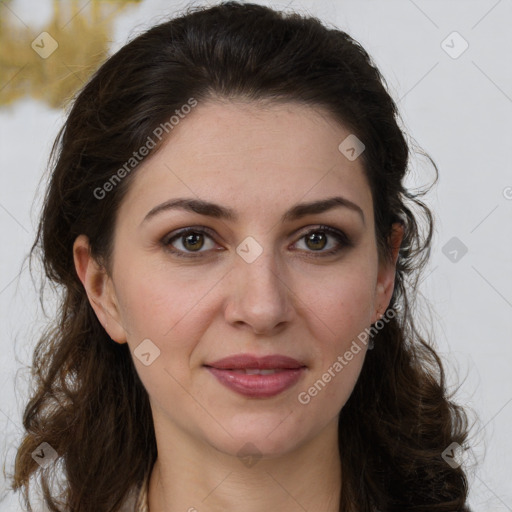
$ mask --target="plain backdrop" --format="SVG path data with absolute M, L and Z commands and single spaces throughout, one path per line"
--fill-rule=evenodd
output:
M 470 461 L 470 504 L 473 510 L 485 512 L 512 511 L 512 442 L 509 429 L 512 422 L 512 346 L 509 325 L 512 318 L 512 178 L 511 166 L 512 136 L 512 2 L 508 0 L 475 1 L 463 0 L 342 0 L 306 1 L 297 0 L 289 2 L 255 2 L 311 14 L 351 34 L 370 54 L 388 82 L 389 90 L 399 107 L 406 132 L 436 161 L 441 179 L 425 200 L 435 213 L 436 229 L 431 260 L 420 289 L 434 310 L 425 325 L 436 332 L 436 345 L 445 362 L 451 389 L 461 383 L 456 399 L 467 405 L 478 420 L 471 434 L 475 452 Z M 21 417 L 27 390 L 27 370 L 43 320 L 27 266 L 23 263 L 32 242 L 42 191 L 36 192 L 54 138 L 64 119 L 62 112 L 25 97 L 8 107 L 0 108 L 0 267 L 0 411 L 1 453 L 6 456 L 6 470 L 11 470 L 17 442 L 22 434 Z M 167 0 L 145 0 L 124 11 L 114 22 L 112 53 L 143 30 L 188 5 Z M 10 6 L 23 23 L 37 31 L 51 15 L 52 0 L 15 0 Z M 411 186 L 428 184 L 433 172 L 422 157 L 411 160 Z M 18 511 L 17 497 L 9 495 L 0 504 L 0 511 Z M 1 493 L 5 495 L 7 482 L 0 476 Z M 0 16 L 6 15 L 5 7 L 0 4 Z M 7 79 L 0 75 L 0 89 Z

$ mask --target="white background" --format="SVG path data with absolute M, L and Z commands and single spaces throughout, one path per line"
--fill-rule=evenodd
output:
M 301 12 L 313 14 L 351 34 L 371 54 L 387 81 L 393 98 L 397 101 L 408 133 L 434 160 L 440 169 L 440 181 L 426 201 L 436 214 L 436 230 L 431 261 L 420 289 L 435 309 L 433 320 L 437 346 L 446 363 L 451 387 L 461 381 L 457 399 L 470 407 L 479 422 L 474 428 L 475 465 L 470 471 L 470 505 L 474 511 L 512 511 L 512 442 L 509 434 L 512 421 L 512 341 L 508 327 L 512 316 L 512 174 L 511 170 L 512 132 L 512 2 L 508 0 L 477 1 L 461 0 L 344 0 L 304 1 L 296 0 L 288 3 L 258 2 L 280 8 L 287 6 Z M 41 324 L 38 300 L 24 259 L 32 242 L 41 196 L 35 194 L 54 138 L 63 120 L 63 113 L 26 98 L 0 110 L 0 267 L 0 386 L 2 390 L 0 405 L 0 454 L 7 454 L 6 469 L 11 470 L 16 443 L 21 435 L 21 414 L 26 394 L 26 370 Z M 136 34 L 187 4 L 164 0 L 147 0 L 124 11 L 116 20 L 112 51 L 118 48 Z M 21 20 L 36 31 L 51 17 L 52 1 L 16 0 L 10 6 Z M 467 50 L 455 60 L 446 53 L 440 44 L 455 30 L 470 44 Z M 468 252 L 455 263 L 442 253 L 443 246 L 454 236 L 467 246 Z M 427 184 L 432 175 L 431 168 L 413 160 L 416 184 Z M 8 496 L 0 505 L 0 511 L 17 511 L 17 497 Z M 452 35 L 447 42 L 457 50 L 461 45 Z M 5 492 L 6 482 L 0 477 L 1 492 Z M 0 16 L 6 15 L 6 7 L 0 4 Z M 7 77 L 1 76 L 0 88 Z

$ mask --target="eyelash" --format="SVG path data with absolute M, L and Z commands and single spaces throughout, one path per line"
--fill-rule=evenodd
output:
M 213 235 L 208 228 L 200 227 L 189 227 L 181 230 L 176 233 L 167 235 L 160 241 L 166 250 L 179 257 L 186 258 L 193 258 L 202 257 L 202 253 L 209 252 L 207 251 L 186 252 L 172 248 L 172 242 L 185 236 L 191 234 L 203 234 L 213 239 Z M 305 252 L 311 252 L 313 257 L 324 257 L 336 254 L 344 248 L 348 248 L 353 246 L 352 242 L 344 232 L 335 229 L 328 226 L 321 225 L 302 234 L 298 241 L 302 240 L 307 236 L 311 234 L 320 232 L 329 234 L 339 242 L 339 246 L 328 251 L 320 251 L 316 254 L 314 253 L 318 251 L 307 251 Z

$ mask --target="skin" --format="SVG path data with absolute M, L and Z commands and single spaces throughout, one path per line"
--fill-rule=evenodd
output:
M 87 237 L 81 235 L 74 243 L 75 266 L 96 314 L 113 341 L 129 344 L 131 354 L 148 337 L 161 353 L 148 367 L 134 356 L 135 367 L 150 397 L 159 455 L 150 479 L 149 504 L 150 512 L 264 510 L 297 511 L 309 510 L 338 511 L 341 473 L 337 432 L 338 417 L 357 380 L 367 351 L 365 345 L 306 406 L 298 402 L 298 394 L 309 389 L 365 329 L 385 312 L 393 291 L 396 259 L 403 232 L 396 225 L 389 243 L 394 247 L 392 261 L 378 261 L 371 191 L 363 172 L 361 157 L 349 162 L 337 147 L 351 133 L 322 110 L 294 103 L 261 105 L 257 103 L 212 101 L 198 105 L 173 131 L 162 148 L 141 164 L 119 211 L 116 223 L 111 276 L 90 257 Z M 202 365 L 238 353 L 289 355 L 308 366 L 297 385 L 272 398 L 246 398 L 221 385 Z M 236 210 L 238 221 L 222 220 L 183 210 L 167 210 L 145 221 L 146 214 L 157 205 L 176 197 L 201 198 Z M 293 205 L 340 195 L 361 207 L 365 220 L 354 210 L 341 206 L 282 224 L 280 217 Z M 177 257 L 167 250 L 160 240 L 181 228 L 207 226 L 213 233 L 187 243 L 183 237 L 174 239 L 171 248 L 201 256 L 194 258 Z M 345 232 L 353 246 L 345 246 L 329 233 L 325 242 L 307 243 L 306 232 L 313 230 L 321 236 L 320 224 Z M 237 246 L 250 235 L 264 250 L 251 264 L 237 254 Z M 339 245 L 340 251 L 333 255 L 320 255 Z M 257 456 L 250 464 L 239 454 Z

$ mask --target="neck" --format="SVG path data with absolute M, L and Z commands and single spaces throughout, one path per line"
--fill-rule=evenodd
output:
M 269 510 L 278 510 L 282 512 L 302 512 L 306 510 L 321 510 L 325 512 L 339 512 L 341 481 L 341 468 L 337 438 L 337 419 L 324 429 L 321 434 L 291 452 L 271 457 L 241 457 L 223 453 L 208 445 L 200 445 L 173 437 L 175 442 L 158 443 L 157 433 L 158 456 L 150 478 L 148 498 L 149 512 L 233 512 L 243 510 L 247 512 L 259 512 Z

